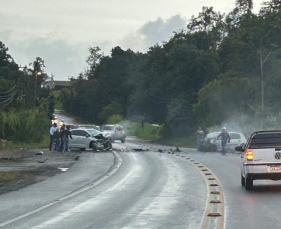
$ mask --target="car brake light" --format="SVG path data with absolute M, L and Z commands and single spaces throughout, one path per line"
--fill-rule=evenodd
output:
M 253 159 L 253 152 L 254 151 L 251 150 L 247 151 L 246 157 L 248 161 L 252 161 Z

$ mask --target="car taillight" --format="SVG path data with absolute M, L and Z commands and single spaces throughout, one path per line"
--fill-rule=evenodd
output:
M 248 161 L 252 161 L 254 156 L 253 157 L 253 152 L 254 151 L 250 150 L 248 151 L 247 152 L 246 157 Z

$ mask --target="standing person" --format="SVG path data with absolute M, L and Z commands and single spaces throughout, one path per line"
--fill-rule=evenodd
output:
M 199 151 L 199 148 L 204 137 L 204 132 L 201 127 L 199 127 L 196 133 L 197 139 L 197 151 Z
M 226 131 L 226 127 L 223 127 L 222 130 L 222 132 L 218 135 L 217 140 L 218 140 L 220 136 L 221 138 L 222 152 L 225 152 L 225 149 L 227 142 L 230 143 L 230 136 L 228 132 Z
M 60 129 L 60 152 L 63 152 L 64 148 L 64 138 L 65 124 L 63 124 Z
M 70 127 L 68 126 L 67 125 L 67 129 L 64 130 L 63 135 L 63 140 L 64 138 L 63 142 L 64 146 L 64 151 L 69 151 L 69 136 L 72 140 L 72 136 L 70 131 Z
M 54 147 L 53 145 L 53 151 L 58 151 L 60 150 L 59 145 L 60 147 L 60 133 L 58 127 L 55 132 L 53 133 L 53 137 L 54 145 L 53 143 Z
M 52 127 L 50 129 L 50 141 L 49 150 L 52 151 L 53 141 L 53 135 L 57 128 L 57 123 L 54 123 Z

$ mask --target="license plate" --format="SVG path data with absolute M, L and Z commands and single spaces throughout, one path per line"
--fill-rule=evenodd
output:
M 281 171 L 281 166 L 279 165 L 271 165 L 270 167 L 270 171 L 274 171 L 278 172 Z

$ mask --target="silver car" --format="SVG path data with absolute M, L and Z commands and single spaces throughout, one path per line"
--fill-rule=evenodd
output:
M 123 143 L 125 143 L 126 138 L 126 134 L 124 129 L 123 126 L 117 125 L 105 125 L 104 127 L 103 125 L 102 131 L 105 137 L 109 138 L 112 143 L 116 140 L 120 140 Z
M 221 141 L 221 136 L 218 140 L 217 138 L 221 132 L 213 132 L 208 134 L 207 134 L 205 138 L 203 140 L 199 148 L 200 151 L 220 151 L 222 150 Z M 236 145 L 237 146 L 240 146 L 241 144 L 245 144 L 247 140 L 246 140 L 245 136 L 241 133 L 235 132 L 229 132 L 230 138 L 230 143 L 227 143 L 226 148 L 226 150 L 235 150 Z
M 100 131 L 93 129 L 87 129 L 81 128 L 79 129 L 75 129 L 71 130 L 72 139 L 69 139 L 69 148 L 79 148 L 79 149 L 84 151 L 85 149 L 92 148 L 90 149 L 97 150 L 105 148 L 103 142 L 96 138 L 95 136 L 102 134 Z

